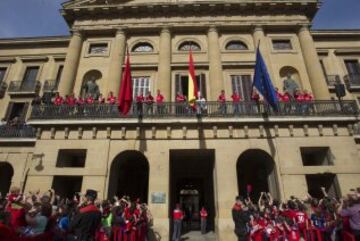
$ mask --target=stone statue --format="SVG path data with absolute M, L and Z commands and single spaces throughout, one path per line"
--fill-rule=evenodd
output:
M 289 94 L 293 96 L 296 90 L 299 90 L 299 86 L 297 82 L 293 79 L 292 78 L 290 74 L 287 74 L 287 80 L 286 78 L 283 82 L 283 88 L 284 92 L 288 92 Z
M 95 77 L 90 77 L 90 81 L 89 79 L 84 86 L 84 90 L 85 96 L 89 96 L 89 95 L 95 99 L 99 99 L 98 98 L 100 94 L 100 91 L 98 85 L 97 86 Z

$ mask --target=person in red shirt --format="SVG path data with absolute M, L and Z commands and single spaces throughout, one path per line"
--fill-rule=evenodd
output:
M 239 114 L 240 114 L 240 105 L 241 97 L 238 93 L 237 91 L 234 91 L 231 97 L 232 98 L 233 106 L 233 111 L 234 115 Z
M 138 95 L 137 94 L 136 98 L 137 114 L 140 116 L 144 115 L 143 114 L 143 104 L 145 99 L 141 91 L 140 91 Z
M 145 98 L 146 110 L 146 114 L 151 115 L 153 114 L 153 110 L 154 98 L 151 93 L 151 91 L 147 91 L 147 94 Z
M 157 112 L 159 115 L 164 114 L 164 96 L 162 95 L 160 90 L 158 88 L 157 92 L 156 101 L 157 108 Z
M 221 90 L 221 92 L 218 98 L 218 100 L 220 107 L 219 105 L 219 110 L 221 114 L 226 114 L 226 100 L 225 91 L 223 90 Z
M 100 94 L 97 100 L 97 103 L 100 104 L 104 104 L 105 103 L 105 99 L 102 94 Z
M 107 103 L 111 104 L 112 105 L 116 103 L 116 97 L 114 96 L 112 91 L 110 91 L 108 96 L 107 99 Z
M 174 226 L 172 238 L 172 241 L 180 241 L 181 237 L 181 233 L 182 221 L 184 217 L 184 213 L 183 212 L 180 208 L 180 204 L 176 204 L 176 208 L 173 211 L 173 220 Z
M 299 230 L 297 226 L 293 221 L 289 221 L 289 225 L 287 222 L 284 223 L 286 236 L 288 241 L 300 241 L 300 234 Z
M 312 103 L 314 100 L 314 99 L 313 95 L 306 90 L 304 90 L 303 95 L 304 109 L 305 113 L 315 112 L 313 111 L 315 111 L 314 106 L 314 104 Z
M 74 93 L 73 93 L 68 96 L 67 97 L 65 101 L 65 102 L 67 105 L 72 107 L 75 106 L 77 101 L 75 97 L 74 98 Z
M 57 92 L 54 99 L 53 104 L 56 106 L 60 106 L 62 105 L 64 101 L 63 96 L 62 98 L 59 94 L 59 92 Z
M 178 115 L 182 115 L 186 113 L 186 97 L 180 92 L 178 92 L 176 96 L 176 114 Z
M 206 209 L 204 208 L 206 207 L 202 207 L 201 212 L 200 210 L 201 224 L 201 233 L 204 234 L 206 233 L 207 219 L 208 213 Z

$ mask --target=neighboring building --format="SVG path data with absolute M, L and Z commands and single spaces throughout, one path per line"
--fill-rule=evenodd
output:
M 59 194 L 69 196 L 74 192 L 90 188 L 98 190 L 101 197 L 127 194 L 147 201 L 154 216 L 154 230 L 160 234 L 163 240 L 168 240 L 171 220 L 171 211 L 177 201 L 192 206 L 196 212 L 201 204 L 209 210 L 210 227 L 221 241 L 235 240 L 231 210 L 236 195 L 245 193 L 247 183 L 254 186 L 253 197 L 257 197 L 259 191 L 266 190 L 278 198 L 285 199 L 293 195 L 304 197 L 308 191 L 318 197 L 320 186 L 324 186 L 333 195 L 339 196 L 360 183 L 359 140 L 357 136 L 357 102 L 360 95 L 360 30 L 308 30 L 319 5 L 317 0 L 258 1 L 254 0 L 233 1 L 137 0 L 130 1 L 109 0 L 75 0 L 64 3 L 61 13 L 69 25 L 72 36 L 0 39 L 0 112 L 4 122 L 15 121 L 12 127 L 0 126 L 0 190 L 5 193 L 11 184 L 20 186 L 26 190 L 39 189 L 43 192 L 53 187 Z M 105 98 L 111 90 L 118 94 L 127 45 L 130 52 L 134 93 L 161 90 L 168 102 L 175 102 L 176 92 L 188 93 L 188 50 L 192 49 L 201 93 L 209 101 L 202 117 L 197 118 L 195 114 L 188 115 L 187 107 L 166 103 L 160 112 L 154 107 L 152 114 L 144 114 L 143 119 L 132 113 L 127 118 L 118 116 L 117 109 L 107 105 L 74 108 L 47 106 L 35 107 L 30 104 L 36 95 L 52 95 L 52 91 L 59 91 L 62 96 L 70 94 L 84 95 L 86 82 L 94 79 Z M 280 112 L 263 116 L 250 99 L 256 48 L 259 44 L 275 87 L 282 89 L 284 80 L 290 76 L 302 90 L 307 90 L 314 94 L 316 101 L 310 104 L 282 106 Z M 234 115 L 231 101 L 223 113 L 218 110 L 217 98 L 223 88 L 229 101 L 234 89 L 247 101 L 240 105 L 240 115 Z M 341 103 L 337 101 L 334 84 L 337 80 L 346 85 L 346 95 Z

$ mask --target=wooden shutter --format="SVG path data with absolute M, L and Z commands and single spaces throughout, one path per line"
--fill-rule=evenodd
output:
M 247 101 L 251 100 L 252 89 L 251 76 L 249 75 L 245 75 L 241 76 L 241 81 L 243 93 L 241 94 L 243 95 L 242 98 Z
M 20 122 L 22 123 L 26 121 L 27 112 L 29 108 L 29 103 L 27 103 L 29 102 L 25 103 L 20 117 Z
M 182 92 L 180 93 L 184 92 L 182 90 L 181 80 L 181 76 L 178 74 L 176 74 L 175 77 L 175 92 L 174 99 L 175 99 L 178 92 Z
M 6 113 L 4 117 L 4 119 L 8 122 L 14 105 L 14 102 L 9 102 Z
M 206 83 L 206 81 L 205 74 L 201 74 L 200 77 L 201 82 L 200 87 L 201 93 L 204 98 L 207 99 Z

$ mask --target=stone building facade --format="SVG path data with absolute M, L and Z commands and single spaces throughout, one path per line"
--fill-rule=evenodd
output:
M 357 123 L 357 105 L 360 94 L 360 30 L 310 30 L 311 22 L 320 5 L 316 0 L 259 1 L 255 0 L 234 1 L 136 0 L 72 0 L 64 3 L 61 13 L 68 24 L 72 35 L 52 37 L 0 39 L 0 114 L 4 122 L 26 121 L 26 125 L 1 126 L 0 141 L 0 189 L 5 193 L 12 184 L 27 190 L 39 189 L 43 191 L 53 188 L 63 196 L 93 188 L 104 198 L 124 194 L 140 198 L 148 203 L 154 216 L 154 230 L 165 240 L 169 239 L 172 209 L 177 202 L 192 206 L 195 211 L 204 204 L 210 212 L 210 227 L 221 241 L 235 240 L 230 210 L 236 195 L 244 193 L 248 184 L 254 185 L 254 198 L 263 190 L 284 201 L 292 195 L 303 197 L 308 192 L 315 196 L 319 195 L 319 187 L 323 186 L 334 195 L 340 196 L 360 183 L 359 146 Z M 133 113 L 126 117 L 115 115 L 111 106 L 93 106 L 86 109 L 31 105 L 32 100 L 38 95 L 50 96 L 57 91 L 63 96 L 73 93 L 77 96 L 84 95 L 84 85 L 93 78 L 104 97 L 111 91 L 118 95 L 126 49 L 130 51 L 134 93 L 161 90 L 167 102 L 166 111 L 160 114 L 155 110 L 141 118 Z M 285 79 L 289 77 L 295 81 L 301 90 L 307 90 L 314 94 L 315 100 L 308 112 L 293 106 L 287 111 L 263 115 L 251 103 L 251 83 L 254 71 L 256 49 L 258 45 L 265 59 L 273 84 L 281 90 Z M 174 104 L 176 93 L 188 91 L 188 61 L 190 48 L 193 53 L 200 92 L 208 101 L 208 113 L 201 116 L 180 113 Z M 232 102 L 228 103 L 226 113 L 219 113 L 216 101 L 221 90 L 225 90 L 228 101 L 234 89 L 245 99 L 239 115 L 233 115 Z M 336 83 L 344 83 L 346 93 L 341 103 L 337 100 L 335 88 Z

